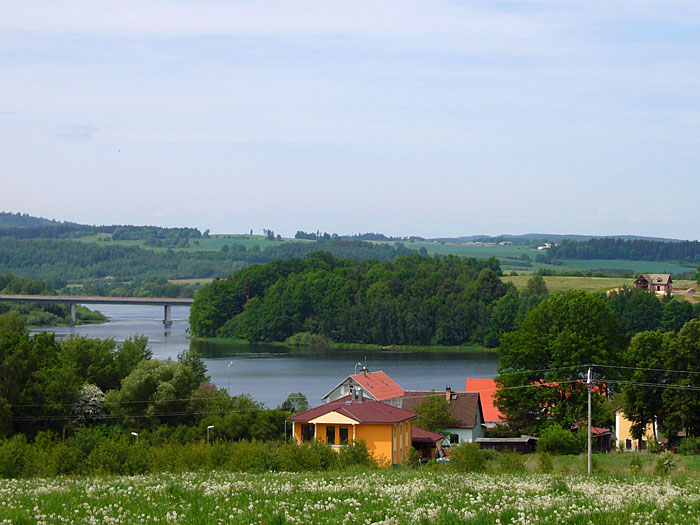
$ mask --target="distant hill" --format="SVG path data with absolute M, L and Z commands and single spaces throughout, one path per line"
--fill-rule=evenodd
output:
M 8 212 L 0 212 L 0 228 L 30 228 L 62 224 L 57 221 L 39 217 L 35 217 L 28 214 Z
M 508 241 L 525 244 L 531 240 L 537 240 L 559 242 L 566 240 L 581 241 L 587 241 L 593 239 L 611 239 L 634 240 L 643 240 L 663 242 L 683 242 L 683 240 L 678 239 L 632 235 L 612 235 L 604 236 L 572 234 L 527 233 L 518 235 L 506 234 L 497 236 L 481 235 L 476 235 L 455 237 L 433 238 L 427 240 L 432 241 L 454 243 L 477 242 L 499 242 Z

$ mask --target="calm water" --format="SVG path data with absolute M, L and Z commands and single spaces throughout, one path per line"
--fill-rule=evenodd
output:
M 383 370 L 405 389 L 443 389 L 448 386 L 461 391 L 466 377 L 492 377 L 496 374 L 497 362 L 495 355 L 482 353 L 460 354 L 449 352 L 399 352 L 308 350 L 289 349 L 266 345 L 237 345 L 200 343 L 195 345 L 202 355 L 212 380 L 217 386 L 226 388 L 228 383 L 228 364 L 233 361 L 230 370 L 230 393 L 235 394 L 245 393 L 269 407 L 276 407 L 292 392 L 304 392 L 312 405 L 320 403 L 323 396 L 346 377 L 354 372 L 356 363 L 360 362 L 372 371 Z M 154 306 L 109 305 L 91 305 L 111 319 L 108 323 L 73 327 L 46 327 L 62 338 L 73 334 L 103 338 L 113 338 L 119 342 L 133 335 L 142 334 L 148 337 L 155 359 L 176 358 L 178 353 L 189 347 L 191 343 L 187 337 L 189 307 L 172 307 L 173 325 L 167 329 L 162 325 L 163 308 Z

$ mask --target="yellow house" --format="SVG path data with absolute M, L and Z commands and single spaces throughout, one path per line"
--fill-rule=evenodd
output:
M 639 441 L 633 438 L 631 434 L 631 430 L 632 422 L 626 418 L 623 410 L 625 406 L 620 406 L 614 411 L 615 415 L 615 438 L 619 447 L 621 443 L 625 451 L 634 451 L 638 450 L 640 445 Z M 655 433 L 655 429 L 653 424 L 649 422 L 645 433 L 641 441 L 641 450 L 645 449 L 648 442 L 654 439 Z
M 293 435 L 298 443 L 314 440 L 327 443 L 337 450 L 343 446 L 356 441 L 364 441 L 368 449 L 381 465 L 398 464 L 404 461 L 412 444 L 412 420 L 418 417 L 415 413 L 377 401 L 363 399 L 362 394 L 353 399 L 349 396 L 344 397 L 293 416 L 287 420 L 292 422 Z

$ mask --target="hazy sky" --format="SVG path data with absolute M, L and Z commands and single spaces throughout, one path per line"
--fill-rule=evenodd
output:
M 700 3 L 696 0 L 481 1 L 268 1 L 88 0 L 34 1 L 0 0 L 0 209 L 86 223 L 128 223 L 209 228 L 215 233 L 272 230 L 290 236 L 298 229 L 348 233 L 375 231 L 389 234 L 430 236 L 535 232 L 650 235 L 697 239 L 700 235 Z

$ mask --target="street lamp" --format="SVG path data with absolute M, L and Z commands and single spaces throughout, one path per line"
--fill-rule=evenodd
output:
M 354 374 L 357 375 L 357 367 L 362 365 L 362 363 L 361 362 L 357 362 L 355 365 L 355 370 Z
M 227 393 L 230 397 L 230 367 L 235 363 L 232 361 L 228 363 L 227 370 Z
M 214 428 L 214 425 L 211 425 L 207 426 L 207 444 L 211 443 L 210 442 L 210 429 Z
M 135 437 L 136 439 L 136 443 L 138 443 L 139 439 L 139 434 L 136 432 L 131 432 L 131 435 Z

